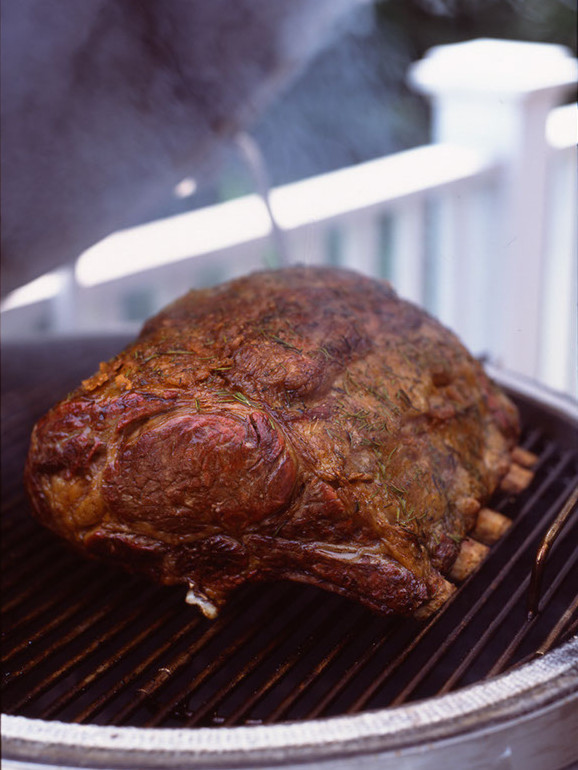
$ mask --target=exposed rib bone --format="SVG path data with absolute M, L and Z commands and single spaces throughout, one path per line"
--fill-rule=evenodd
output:
M 456 586 L 452 583 L 444 579 L 440 575 L 438 586 L 434 597 L 427 603 L 421 606 L 414 614 L 415 617 L 419 619 L 427 619 L 437 611 L 444 604 L 456 590 Z
M 517 445 L 512 452 L 512 461 L 525 468 L 532 468 L 538 463 L 538 456 L 531 452 Z
M 471 534 L 473 538 L 487 545 L 491 545 L 498 541 L 502 536 L 510 527 L 512 522 L 509 518 L 498 512 L 488 508 L 481 508 L 479 512 L 475 527 Z
M 453 580 L 459 583 L 464 581 L 473 573 L 488 554 L 489 547 L 468 537 L 462 541 L 459 552 L 450 572 L 449 577 Z
M 500 488 L 507 493 L 517 494 L 525 490 L 530 484 L 534 475 L 532 471 L 513 462 L 507 474 L 502 480 L 500 484 Z

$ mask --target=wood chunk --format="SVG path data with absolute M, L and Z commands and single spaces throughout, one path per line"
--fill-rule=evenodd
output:
M 512 452 L 512 461 L 525 468 L 534 468 L 538 461 L 538 456 L 535 454 L 517 445 Z
M 488 545 L 492 545 L 500 539 L 510 527 L 512 523 L 511 519 L 498 512 L 488 508 L 481 508 L 479 512 L 475 527 L 471 534 L 474 539 Z
M 489 551 L 489 547 L 468 537 L 462 541 L 458 555 L 453 565 L 449 575 L 451 579 L 459 583 L 465 581 L 477 568 L 487 555 Z
M 501 491 L 512 494 L 517 494 L 525 490 L 530 485 L 534 475 L 532 471 L 513 462 L 507 474 L 502 480 L 500 484 Z
M 456 586 L 452 583 L 444 579 L 440 576 L 435 596 L 428 602 L 420 607 L 414 614 L 415 617 L 419 619 L 427 619 L 438 611 L 448 600 L 456 590 Z

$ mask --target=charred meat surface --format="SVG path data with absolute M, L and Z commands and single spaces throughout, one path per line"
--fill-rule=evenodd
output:
M 510 468 L 518 434 L 517 411 L 453 334 L 412 304 L 400 300 L 388 284 L 336 268 L 298 267 L 257 273 L 211 289 L 191 291 L 146 323 L 138 339 L 43 417 L 33 431 L 25 478 L 37 519 L 89 554 L 110 558 L 165 584 L 182 584 L 188 588 L 187 599 L 212 617 L 235 587 L 249 581 L 280 579 L 305 581 L 358 600 L 379 613 L 419 614 L 442 604 L 452 588 L 447 580 L 463 540 L 475 525 L 478 512 Z

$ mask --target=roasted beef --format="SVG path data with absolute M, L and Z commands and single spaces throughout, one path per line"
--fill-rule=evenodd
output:
M 37 519 L 89 554 L 108 558 L 163 583 L 187 586 L 187 599 L 212 617 L 235 588 L 249 581 L 284 579 L 308 582 L 352 598 L 381 613 L 422 614 L 441 605 L 451 590 L 445 579 L 478 512 L 510 468 L 518 433 L 517 410 L 455 336 L 422 310 L 398 297 L 389 285 L 339 268 L 298 267 L 258 273 L 209 289 L 191 291 L 146 323 L 138 339 L 43 417 L 33 431 L 25 478 Z

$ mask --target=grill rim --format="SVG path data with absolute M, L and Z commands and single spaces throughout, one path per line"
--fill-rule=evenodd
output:
M 195 728 L 121 727 L 66 723 L 2 714 L 2 755 L 6 760 L 40 762 L 39 766 L 62 764 L 68 767 L 180 767 L 185 766 L 224 767 L 228 766 L 247 767 L 257 764 L 317 761 L 378 752 L 395 753 L 399 758 L 399 752 L 470 736 L 472 740 L 482 732 L 493 729 L 508 729 L 518 721 L 550 719 L 552 711 L 562 714 L 572 712 L 578 721 L 578 636 L 546 654 L 509 672 L 445 694 L 395 707 L 303 721 L 264 725 Z M 497 383 L 541 409 L 557 415 L 570 423 L 570 428 L 578 437 L 578 402 L 549 390 L 533 381 L 486 365 L 487 372 Z M 578 751 L 569 761 L 578 760 Z
M 320 761 L 338 757 L 387 752 L 392 753 L 465 736 L 473 738 L 494 728 L 506 731 L 523 719 L 534 721 L 538 732 L 541 720 L 568 709 L 575 711 L 578 704 L 578 636 L 542 657 L 489 681 L 482 681 L 448 694 L 392 708 L 300 722 L 220 728 L 150 728 L 68 724 L 8 715 L 3 716 L 4 758 L 18 761 L 34 760 L 72 767 L 82 758 L 82 766 L 95 768 L 156 767 L 251 767 L 265 763 Z

